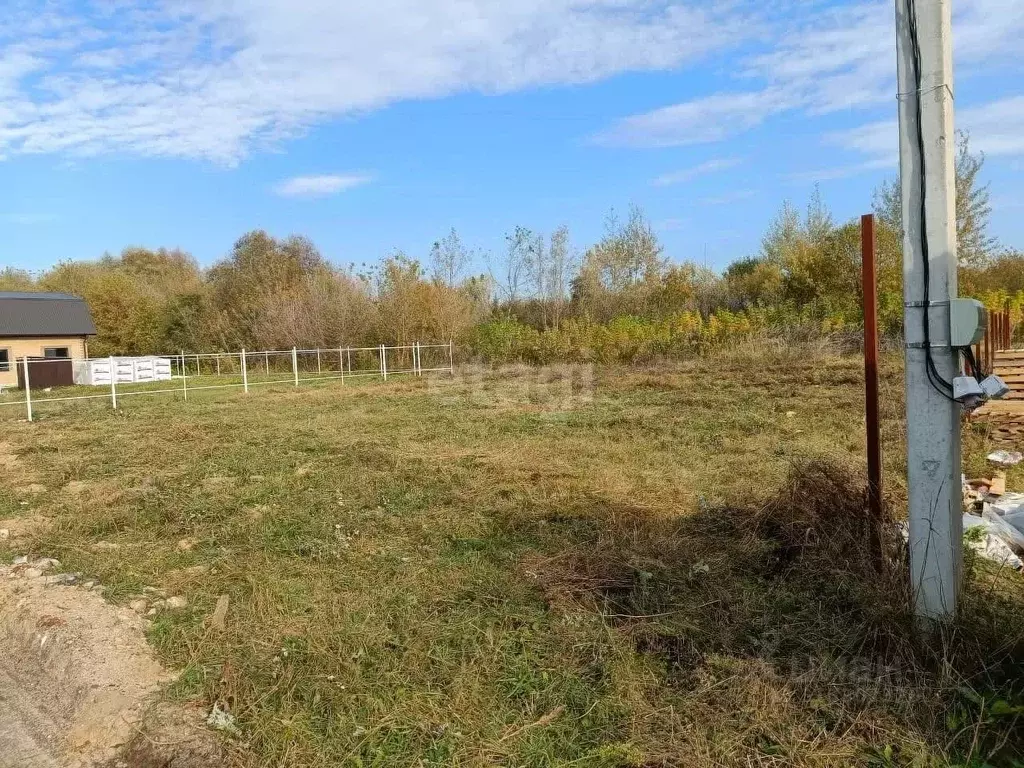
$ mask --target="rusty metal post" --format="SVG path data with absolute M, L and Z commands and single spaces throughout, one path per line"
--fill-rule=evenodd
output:
M 990 367 L 994 368 L 995 355 L 998 347 L 998 333 L 996 327 L 998 323 L 998 313 L 994 312 L 990 312 L 990 351 Z
M 984 373 L 989 373 L 992 369 L 991 365 L 992 359 L 992 327 L 993 319 L 991 311 L 986 310 L 986 314 L 987 320 L 985 334 L 983 339 L 984 351 L 984 361 L 982 365 Z
M 868 470 L 868 498 L 871 526 L 871 552 L 880 566 L 882 559 L 880 528 L 882 517 L 882 474 L 879 405 L 879 341 L 877 307 L 877 281 L 874 216 L 869 214 L 862 217 L 862 266 L 864 333 L 867 456 Z

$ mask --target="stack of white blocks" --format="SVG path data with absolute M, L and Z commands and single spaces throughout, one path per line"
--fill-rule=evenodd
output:
M 75 376 L 75 383 L 88 386 L 110 386 L 112 380 L 119 384 L 138 383 L 157 381 L 168 381 L 172 379 L 171 362 L 169 358 L 147 356 L 149 357 L 123 357 L 96 359 L 82 361 L 76 365 Z

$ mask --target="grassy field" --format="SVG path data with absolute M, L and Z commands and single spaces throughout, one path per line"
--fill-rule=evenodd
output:
M 1007 764 L 1023 743 L 1020 674 L 1024 579 L 972 562 L 963 618 L 939 643 L 912 638 L 892 568 L 872 578 L 856 551 L 863 453 L 861 362 L 814 353 L 736 351 L 697 362 L 646 369 L 522 369 L 415 380 L 267 387 L 248 396 L 233 390 L 132 398 L 117 413 L 103 402 L 40 406 L 34 425 L 0 412 L 0 517 L 42 521 L 27 543 L 0 549 L 6 558 L 30 549 L 101 580 L 111 601 L 126 602 L 150 586 L 188 597 L 189 608 L 155 618 L 150 637 L 165 662 L 183 672 L 168 696 L 230 708 L 242 732 L 233 747 L 239 764 L 258 766 L 619 766 Z M 903 500 L 899 364 L 887 359 L 884 410 L 888 488 L 895 510 Z M 973 473 L 984 468 L 985 434 L 967 431 L 967 464 Z M 207 620 L 220 594 L 231 596 L 226 632 L 212 629 Z M 1019 471 L 1009 485 L 1024 488 Z

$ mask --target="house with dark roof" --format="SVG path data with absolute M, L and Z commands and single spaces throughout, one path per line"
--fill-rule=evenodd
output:
M 66 294 L 54 293 L 42 293 L 0 292 L 0 386 L 16 385 L 18 381 L 16 363 L 23 358 L 40 358 L 81 360 L 88 356 L 88 336 L 95 335 L 96 329 L 86 302 L 81 298 Z

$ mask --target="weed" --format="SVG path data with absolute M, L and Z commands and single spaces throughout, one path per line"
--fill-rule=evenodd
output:
M 53 524 L 1 545 L 3 555 L 42 553 L 103 582 L 108 598 L 125 602 L 147 585 L 188 596 L 189 610 L 154 621 L 149 635 L 162 658 L 183 673 L 168 695 L 229 708 L 242 731 L 243 761 L 254 766 L 677 766 L 762 765 L 844 766 L 881 758 L 895 765 L 996 764 L 1019 751 L 1021 578 L 974 563 L 959 623 L 934 641 L 922 642 L 910 630 L 900 540 L 886 521 L 869 521 L 863 513 L 861 364 L 828 351 L 743 345 L 697 361 L 637 369 L 597 368 L 588 373 L 586 394 L 564 385 L 556 372 L 480 373 L 476 380 L 310 385 L 301 391 L 191 392 L 188 402 L 134 398 L 119 412 L 43 404 L 38 423 L 3 422 L 4 470 L 15 480 L 0 487 L 0 509 L 9 517 L 43 516 Z M 883 407 L 889 508 L 902 505 L 901 385 L 895 360 L 887 360 Z M 226 631 L 215 631 L 206 620 L 221 594 L 231 596 Z M 985 454 L 984 434 L 967 437 L 968 463 Z M 31 482 L 45 487 L 33 496 L 16 489 Z

